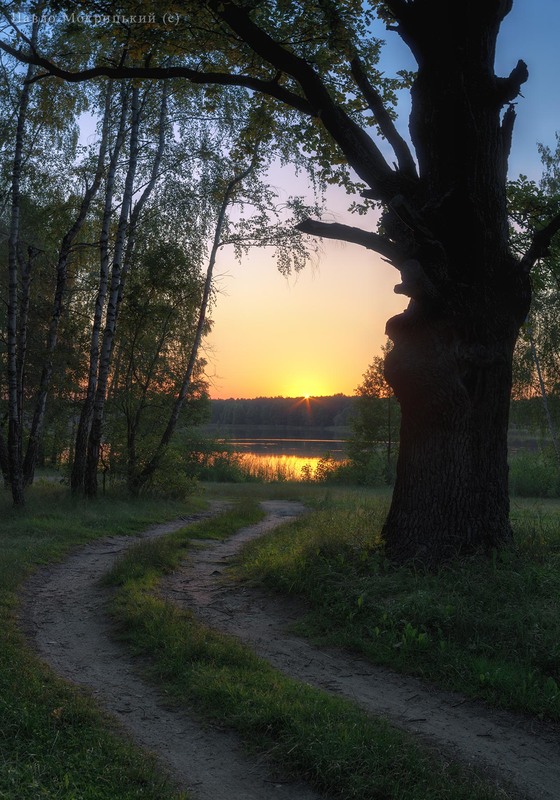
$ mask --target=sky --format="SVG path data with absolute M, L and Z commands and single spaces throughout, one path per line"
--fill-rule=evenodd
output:
M 401 276 L 379 256 L 356 245 L 325 241 L 319 256 L 301 272 L 286 278 L 279 273 L 269 253 L 255 250 L 239 264 L 227 247 L 220 252 L 216 268 L 218 296 L 213 313 L 213 330 L 204 344 L 212 398 L 275 396 L 321 396 L 338 393 L 353 394 L 367 368 L 386 340 L 384 333 L 387 319 L 403 310 L 408 300 L 392 291 Z M 554 148 L 556 131 L 560 129 L 560 0 L 514 0 L 514 9 L 502 24 L 496 60 L 496 73 L 506 77 L 521 57 L 528 64 L 530 76 L 517 103 L 517 118 L 510 164 L 510 178 L 522 173 L 537 181 L 541 173 L 537 142 Z M 382 64 L 387 75 L 403 68 L 415 68 L 412 58 L 396 34 L 383 31 L 387 43 Z M 324 219 L 366 227 L 367 218 L 347 214 L 350 198 L 338 188 L 330 193 Z M 287 195 L 306 192 L 305 183 L 295 183 L 291 170 L 274 169 L 270 178 L 277 189 Z M 400 132 L 407 132 L 408 105 L 406 96 L 398 107 Z

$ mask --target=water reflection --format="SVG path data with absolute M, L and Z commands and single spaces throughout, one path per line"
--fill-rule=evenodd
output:
M 343 462 L 346 458 L 347 439 L 335 438 L 332 432 L 319 429 L 315 438 L 304 438 L 298 428 L 286 430 L 287 436 L 277 437 L 277 431 L 272 430 L 268 431 L 247 430 L 232 431 L 225 441 L 233 450 L 243 471 L 253 478 L 265 481 L 291 481 L 314 480 L 324 476 L 325 470 L 332 469 L 334 464 Z
M 322 438 L 305 439 L 299 438 L 252 437 L 248 438 L 237 437 L 228 440 L 236 452 L 257 455 L 284 456 L 282 455 L 306 458 L 318 459 L 328 454 L 333 460 L 341 461 L 346 458 L 346 440 L 342 439 Z
M 246 452 L 238 454 L 240 464 L 244 472 L 251 477 L 267 482 L 274 481 L 308 481 L 318 479 L 320 474 L 341 461 L 317 456 L 304 456 L 280 454 L 280 455 Z

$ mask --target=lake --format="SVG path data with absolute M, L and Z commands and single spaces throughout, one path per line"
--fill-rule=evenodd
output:
M 222 426 L 218 428 L 204 431 L 216 438 L 226 440 L 240 457 L 244 467 L 250 474 L 265 480 L 301 480 L 314 476 L 319 462 L 327 455 L 335 461 L 340 462 L 346 460 L 346 436 L 350 433 L 345 429 L 281 427 Z

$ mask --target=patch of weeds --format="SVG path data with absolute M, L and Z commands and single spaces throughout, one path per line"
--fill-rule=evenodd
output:
M 556 506 L 536 511 L 532 505 L 518 503 L 513 515 L 517 548 L 487 557 L 463 559 L 433 574 L 411 567 L 396 569 L 383 559 L 379 538 L 385 509 L 373 499 L 350 511 L 346 502 L 337 507 L 336 499 L 332 505 L 296 522 L 261 541 L 247 545 L 237 575 L 283 592 L 301 594 L 312 608 L 299 630 L 321 642 L 358 650 L 373 661 L 506 708 L 535 714 L 553 720 L 560 720 L 560 618 L 557 612 L 557 599 L 560 594 L 560 517 Z

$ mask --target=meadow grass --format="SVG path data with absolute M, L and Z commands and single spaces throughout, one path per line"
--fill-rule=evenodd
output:
M 420 568 L 395 568 L 382 557 L 380 532 L 389 499 L 332 492 L 329 499 L 311 515 L 247 546 L 237 567 L 238 575 L 279 591 L 297 594 L 309 601 L 309 612 L 299 626 L 299 631 L 322 643 L 340 646 L 365 654 L 371 661 L 420 677 L 441 687 L 484 699 L 488 703 L 554 720 L 560 720 L 560 617 L 557 610 L 560 593 L 560 503 L 556 501 L 513 501 L 512 518 L 516 536 L 515 548 L 492 556 L 463 559 L 430 574 Z
M 50 483 L 34 487 L 29 491 L 28 506 L 22 511 L 13 510 L 8 492 L 0 497 L 0 800 L 117 800 L 170 800 L 187 796 L 175 792 L 151 759 L 130 744 L 110 720 L 98 711 L 95 705 L 53 674 L 31 653 L 18 629 L 16 615 L 19 589 L 24 578 L 39 565 L 62 558 L 70 549 L 105 535 L 133 534 L 154 523 L 190 512 L 201 505 L 199 499 L 184 503 L 148 500 L 131 502 L 115 496 L 87 502 L 74 502 L 63 487 Z
M 120 559 L 105 580 L 119 588 L 110 607 L 120 635 L 136 654 L 149 658 L 148 676 L 165 691 L 167 697 L 209 719 L 238 732 L 252 752 L 258 752 L 282 769 L 284 776 L 306 780 L 329 796 L 348 799 L 382 798 L 404 800 L 495 800 L 505 796 L 473 774 L 422 748 L 408 735 L 358 709 L 352 703 L 286 677 L 233 638 L 204 627 L 191 614 L 158 597 L 154 592 L 162 574 L 174 569 L 193 533 L 196 537 L 225 536 L 259 517 L 258 509 L 246 499 L 227 515 L 192 526 L 187 530 L 134 546 Z

